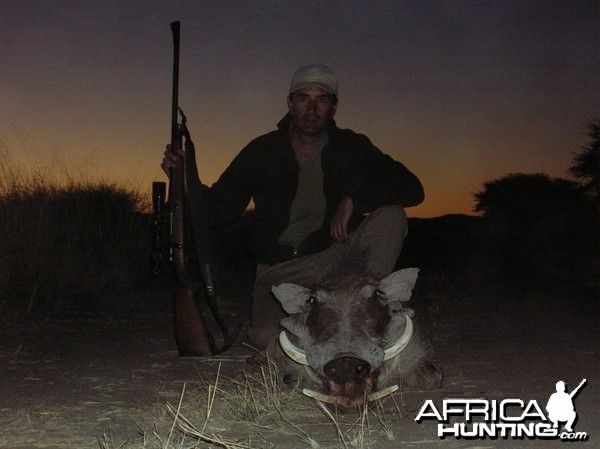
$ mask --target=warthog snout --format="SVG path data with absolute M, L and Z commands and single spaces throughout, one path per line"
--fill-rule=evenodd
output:
M 324 373 L 332 380 L 336 383 L 341 384 L 351 382 L 360 383 L 369 376 L 371 368 L 370 364 L 366 361 L 358 358 L 347 356 L 342 356 L 334 359 L 325 364 L 323 368 Z

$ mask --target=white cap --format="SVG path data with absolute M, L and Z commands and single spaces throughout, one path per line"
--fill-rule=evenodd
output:
M 302 88 L 310 86 L 314 86 L 319 87 L 325 90 L 329 93 L 337 96 L 338 88 L 338 81 L 333 71 L 324 65 L 307 65 L 299 68 L 292 77 L 289 94 L 293 93 Z

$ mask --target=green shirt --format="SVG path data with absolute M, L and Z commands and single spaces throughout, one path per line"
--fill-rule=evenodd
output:
M 325 209 L 325 197 L 323 191 L 323 172 L 321 162 L 321 150 L 311 159 L 300 165 L 299 170 L 297 192 L 291 207 L 290 223 L 279 239 L 280 244 L 288 245 L 296 247 L 310 234 L 321 227 L 323 221 Z

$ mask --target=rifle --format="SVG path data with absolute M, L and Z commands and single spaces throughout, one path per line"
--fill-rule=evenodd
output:
M 170 239 L 171 257 L 178 283 L 174 293 L 174 325 L 176 341 L 180 356 L 202 356 L 218 354 L 225 351 L 232 345 L 240 329 L 240 325 L 232 335 L 220 315 L 210 264 L 210 239 L 207 218 L 206 202 L 202 200 L 202 186 L 199 179 L 195 159 L 195 149 L 186 125 L 186 118 L 178 104 L 179 50 L 180 21 L 171 23 L 174 47 L 173 70 L 173 87 L 171 121 L 171 151 L 178 155 L 181 148 L 185 150 L 185 156 L 170 173 L 169 194 L 169 201 L 171 224 L 171 235 Z M 205 287 L 209 306 L 214 318 L 222 333 L 224 342 L 222 348 L 217 348 L 213 337 L 209 332 L 203 316 L 195 301 L 203 283 Z M 186 244 L 190 242 L 190 236 L 194 243 L 195 251 L 200 267 L 201 281 L 196 280 L 191 274 L 187 265 Z M 181 123 L 178 123 L 178 114 L 181 115 Z M 182 144 L 185 136 L 185 146 Z
M 577 394 L 580 389 L 587 381 L 587 380 L 585 377 L 576 388 L 568 395 L 572 398 Z

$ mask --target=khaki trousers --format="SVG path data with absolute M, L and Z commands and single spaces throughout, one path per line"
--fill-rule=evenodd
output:
M 331 269 L 356 254 L 364 254 L 366 273 L 377 279 L 381 279 L 392 272 L 402 249 L 403 241 L 407 234 L 407 218 L 402 206 L 385 206 L 368 215 L 358 228 L 350 234 L 347 242 L 336 242 L 324 251 L 273 265 L 258 264 L 253 294 L 251 339 L 258 349 L 264 349 L 271 337 L 277 334 L 280 320 L 286 315 L 280 304 L 271 292 L 271 287 L 285 282 L 298 284 L 310 288 L 319 284 Z

